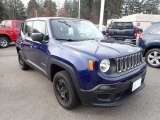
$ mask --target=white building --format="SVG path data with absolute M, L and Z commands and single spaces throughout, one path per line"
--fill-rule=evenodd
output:
M 116 23 L 116 21 L 119 22 L 133 22 L 134 25 L 138 27 L 143 29 L 143 30 L 147 28 L 151 23 L 151 22 L 160 21 L 160 15 L 145 14 L 132 14 L 134 15 L 125 16 L 119 19 L 112 19 L 107 21 L 107 24 L 110 24 L 115 21 Z

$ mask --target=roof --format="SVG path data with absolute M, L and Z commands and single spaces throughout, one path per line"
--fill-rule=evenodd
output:
M 64 19 L 67 20 L 65 19 L 72 20 L 84 20 L 82 19 L 74 18 L 60 17 L 38 17 L 36 18 L 31 18 L 26 20 L 26 21 L 31 20 L 44 20 L 57 19 Z

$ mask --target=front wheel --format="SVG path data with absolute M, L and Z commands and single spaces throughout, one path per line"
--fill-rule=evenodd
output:
M 9 45 L 9 39 L 5 37 L 0 37 L 0 47 L 3 48 L 7 48 Z
M 79 102 L 78 96 L 77 95 L 73 84 L 71 80 L 71 78 L 67 71 L 63 71 L 56 73 L 56 74 L 53 80 L 53 82 L 54 92 L 57 99 L 57 100 L 62 107 L 66 109 L 71 109 L 77 106 Z
M 148 65 L 152 67 L 159 68 L 160 66 L 160 49 L 152 49 L 148 51 L 145 56 L 145 59 Z

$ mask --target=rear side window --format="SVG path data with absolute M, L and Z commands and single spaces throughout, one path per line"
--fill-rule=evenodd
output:
M 16 28 L 21 28 L 22 24 L 22 22 L 20 21 L 16 21 Z
M 154 23 L 144 32 L 147 33 L 156 34 L 160 34 L 160 23 Z
M 133 28 L 133 23 L 131 22 L 115 22 L 112 24 L 112 28 Z
M 12 21 L 6 21 L 5 23 L 5 27 L 10 28 L 12 27 Z
M 1 26 L 1 27 L 6 28 L 11 28 L 12 26 L 12 21 L 8 20 L 4 21 L 2 21 Z

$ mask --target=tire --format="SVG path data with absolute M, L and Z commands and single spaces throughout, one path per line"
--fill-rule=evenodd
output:
M 147 52 L 145 56 L 145 59 L 148 65 L 155 68 L 160 68 L 160 49 L 156 48 L 157 49 L 152 49 Z
M 22 70 L 27 70 L 31 68 L 25 63 L 23 55 L 21 51 L 18 52 L 18 57 L 19 65 Z
M 0 37 L 0 47 L 3 48 L 7 48 L 9 45 L 9 39 L 6 37 Z
M 62 107 L 66 109 L 72 109 L 76 107 L 76 105 L 77 107 L 79 103 L 79 99 L 76 93 L 74 86 L 72 82 L 72 80 L 70 76 L 67 71 L 62 71 L 57 73 L 56 73 L 55 77 L 54 75 L 53 84 L 54 92 L 57 100 Z

